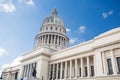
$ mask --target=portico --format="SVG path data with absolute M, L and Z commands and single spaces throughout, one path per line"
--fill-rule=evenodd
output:
M 49 79 L 52 79 L 50 80 L 55 79 L 67 79 L 76 78 L 74 79 L 78 78 L 87 77 L 91 77 L 95 76 L 94 71 L 94 55 L 89 56 L 83 57 L 82 57 L 74 59 L 69 60 L 56 63 L 50 63 L 49 65 L 49 69 L 52 69 L 50 70 L 49 70 Z M 59 67 L 54 65 L 58 65 L 61 67 Z M 54 74 L 50 74 L 52 71 L 53 73 Z M 55 76 L 54 72 L 56 72 L 56 74 Z M 60 70 L 60 74 L 58 73 Z M 58 77 L 59 76 L 61 77 Z

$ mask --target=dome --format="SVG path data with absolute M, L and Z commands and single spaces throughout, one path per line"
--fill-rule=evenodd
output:
M 62 20 L 58 15 L 58 13 L 56 9 L 55 8 L 52 12 L 52 15 L 48 17 L 44 20 L 43 25 L 42 23 L 43 26 L 46 25 L 52 24 L 61 25 L 61 27 L 64 27 L 64 24 Z
M 52 12 L 52 15 L 44 19 L 42 26 L 40 29 L 41 32 L 50 32 L 51 31 L 60 33 L 65 34 L 66 34 L 66 30 L 64 26 L 63 20 L 58 16 L 58 13 L 56 9 L 55 8 Z
M 64 24 L 61 18 L 59 16 L 58 18 L 58 13 L 56 9 L 55 8 L 52 12 L 52 15 L 44 19 L 42 26 L 40 29 L 40 31 L 38 35 L 36 37 L 35 47 L 42 46 L 50 47 L 51 48 L 56 50 L 65 49 L 66 48 L 69 41 L 69 39 L 66 35 L 66 30 L 64 26 Z
M 58 16 L 52 16 L 54 15 L 48 17 L 44 20 L 43 25 L 43 26 L 46 25 L 53 24 L 62 25 L 60 26 L 64 27 L 64 23 L 63 22 Z

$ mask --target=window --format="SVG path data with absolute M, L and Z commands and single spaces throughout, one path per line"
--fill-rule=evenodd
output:
M 53 75 L 53 70 L 52 72 L 53 68 L 53 65 L 51 65 L 51 69 L 50 76 L 50 80 L 51 80 Z
M 55 29 L 57 32 L 57 27 Z
M 46 30 L 48 30 L 48 27 L 46 27 Z
M 61 28 L 60 31 L 61 33 Z
M 87 67 L 85 67 L 85 77 L 87 77 Z
M 60 79 L 60 63 L 58 66 L 58 79 Z
M 54 27 L 49 28 L 52 30 L 53 28 Z
M 79 73 L 80 75 L 79 76 L 81 77 L 81 68 L 79 68 Z
M 94 66 L 91 66 L 91 76 L 94 76 Z
M 112 63 L 111 64 L 111 59 L 107 59 L 108 69 L 108 75 L 111 74 L 113 74 Z
M 115 58 L 117 59 L 118 71 L 119 75 L 120 73 L 120 57 Z

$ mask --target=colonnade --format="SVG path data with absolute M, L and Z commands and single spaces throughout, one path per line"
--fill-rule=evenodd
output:
M 48 74 L 49 80 L 59 79 L 63 79 L 70 78 L 68 79 L 74 78 L 91 77 L 95 75 L 94 72 L 94 56 L 93 55 L 91 56 L 83 57 L 75 59 L 74 59 L 67 61 L 57 63 L 49 64 L 49 74 L 48 72 L 49 76 Z
M 67 43 L 68 43 L 67 39 L 65 37 L 58 35 L 56 35 L 52 34 L 54 35 L 49 34 L 43 35 L 42 35 L 36 39 L 39 39 L 37 41 L 39 42 L 37 42 L 39 45 L 44 44 L 50 44 L 59 45 L 67 47 Z
M 37 66 L 36 62 L 34 63 L 28 64 L 23 66 L 23 72 L 22 77 L 31 77 L 32 75 L 33 68 L 36 68 L 36 64 Z

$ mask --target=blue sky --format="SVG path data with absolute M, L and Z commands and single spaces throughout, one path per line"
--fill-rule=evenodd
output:
M 9 65 L 10 65 L 10 63 L 14 62 L 13 65 L 16 64 L 18 63 L 16 62 L 20 59 L 19 55 L 20 56 L 33 49 L 34 43 L 34 39 L 35 37 L 38 33 L 40 29 L 41 25 L 43 21 L 47 16 L 51 15 L 51 12 L 55 7 L 58 11 L 59 15 L 63 20 L 65 24 L 65 26 L 67 30 L 67 34 L 70 39 L 69 47 L 70 46 L 80 43 L 84 41 L 87 41 L 100 34 L 111 29 L 118 27 L 120 27 L 120 0 L 0 0 L 0 70 Z

